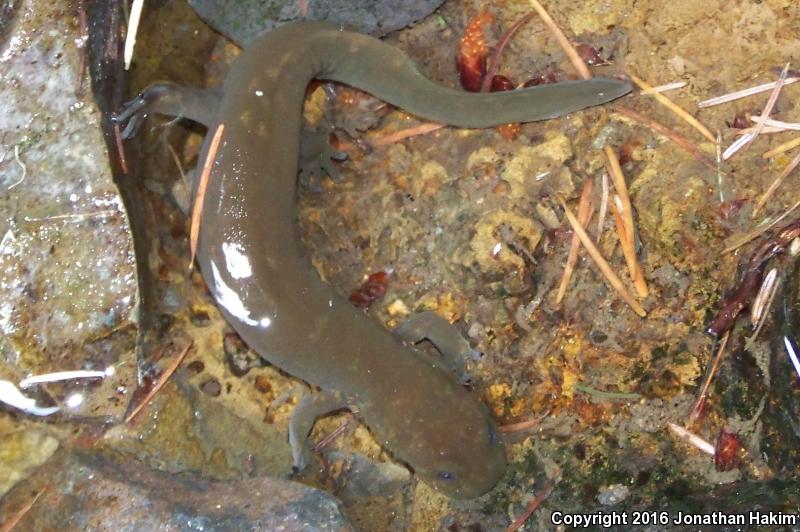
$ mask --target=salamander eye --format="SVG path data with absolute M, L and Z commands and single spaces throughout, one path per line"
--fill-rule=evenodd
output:
M 488 428 L 488 443 L 489 447 L 493 447 L 497 441 L 497 434 L 494 427 L 490 425 Z
M 455 475 L 451 472 L 445 471 L 439 471 L 438 474 L 439 478 L 443 480 L 449 481 L 454 479 Z

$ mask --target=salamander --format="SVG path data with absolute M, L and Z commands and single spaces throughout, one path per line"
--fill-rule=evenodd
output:
M 422 480 L 452 496 L 466 499 L 484 494 L 498 482 L 506 467 L 505 450 L 488 409 L 433 358 L 414 349 L 407 337 L 400 339 L 353 306 L 320 278 L 298 237 L 296 194 L 304 89 L 312 78 L 342 82 L 365 91 L 422 118 L 464 128 L 482 128 L 507 123 L 549 119 L 615 99 L 631 91 L 627 81 L 597 78 L 500 93 L 476 94 L 449 88 L 425 78 L 403 52 L 377 39 L 320 22 L 292 22 L 265 34 L 240 54 L 220 88 L 194 89 L 166 83 L 151 84 L 117 118 L 128 123 L 124 135 L 130 136 L 150 111 L 184 117 L 206 124 L 212 134 L 221 123 L 225 129 L 212 164 L 202 208 L 196 261 L 224 317 L 250 346 L 273 365 L 327 392 L 301 401 L 289 428 L 295 454 L 295 466 L 305 464 L 305 440 L 316 416 L 353 404 L 381 445 L 410 466 Z M 200 160 L 209 155 L 207 137 Z M 444 343 L 460 344 L 451 338 Z

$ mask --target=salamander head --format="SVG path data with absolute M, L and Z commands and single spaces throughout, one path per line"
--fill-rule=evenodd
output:
M 464 425 L 460 427 L 445 427 L 449 440 L 446 446 L 439 447 L 439 451 L 433 454 L 431 464 L 420 462 L 415 463 L 415 472 L 425 482 L 454 498 L 465 499 L 481 496 L 491 490 L 504 474 L 506 467 L 506 455 L 504 446 L 496 426 L 487 416 L 480 425 Z M 432 449 L 436 448 L 436 440 L 428 442 Z M 463 421 L 453 417 L 452 423 L 457 424 Z
M 381 427 L 371 425 L 379 439 L 400 459 L 408 463 L 420 479 L 451 497 L 464 499 L 477 497 L 491 490 L 505 472 L 506 464 L 505 449 L 499 432 L 486 407 L 469 392 L 448 377 L 435 394 L 411 393 L 395 402 L 395 411 L 400 414 L 392 423 L 391 431 L 400 434 L 391 434 Z

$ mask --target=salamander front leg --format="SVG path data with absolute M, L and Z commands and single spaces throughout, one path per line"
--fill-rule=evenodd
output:
M 289 425 L 289 442 L 293 457 L 293 471 L 298 472 L 304 470 L 310 462 L 311 453 L 308 442 L 308 436 L 317 418 L 336 411 L 348 408 L 348 404 L 342 395 L 335 392 L 322 391 L 305 395 L 294 409 Z
M 124 126 L 121 136 L 125 139 L 133 137 L 137 133 L 146 117 L 151 113 L 158 113 L 176 117 L 188 119 L 209 127 L 214 123 L 221 98 L 221 91 L 218 87 L 210 88 L 201 88 L 187 87 L 167 82 L 158 82 L 147 87 L 135 98 L 125 103 L 121 112 L 113 120 Z
M 338 151 L 331 147 L 329 139 L 332 128 L 326 121 L 315 129 L 305 127 L 302 133 L 299 157 L 299 179 L 301 184 L 314 191 L 320 191 L 323 175 L 328 175 L 333 181 L 338 182 L 342 179 L 339 171 L 333 161 L 343 161 L 349 156 L 345 153 Z
M 466 370 L 467 359 L 475 360 L 480 356 L 479 352 L 473 349 L 457 328 L 439 315 L 432 311 L 424 311 L 411 316 L 401 325 L 393 331 L 405 341 L 414 344 L 426 339 L 432 343 L 441 354 L 445 364 L 457 377 L 463 385 L 470 380 Z

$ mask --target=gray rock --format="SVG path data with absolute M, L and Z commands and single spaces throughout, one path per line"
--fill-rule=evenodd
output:
M 118 463 L 105 458 L 92 457 L 78 453 L 60 453 L 7 495 L 0 505 L 0 522 L 5 522 L 41 492 L 41 496 L 15 527 L 17 532 L 45 530 L 106 530 L 110 527 L 119 531 L 164 530 L 242 531 L 249 530 L 290 531 L 349 531 L 354 529 L 341 514 L 338 501 L 327 493 L 290 481 L 268 477 L 230 482 L 210 481 L 192 476 L 180 476 L 152 470 L 135 463 Z
M 242 0 L 235 2 L 224 0 L 189 0 L 190 4 L 209 25 L 238 44 L 245 46 L 260 34 L 288 22 L 301 19 L 326 21 L 339 24 L 348 29 L 352 29 L 377 36 L 382 36 L 416 22 L 434 11 L 444 0 L 309 0 L 307 17 L 301 17 L 300 8 L 301 0 Z

